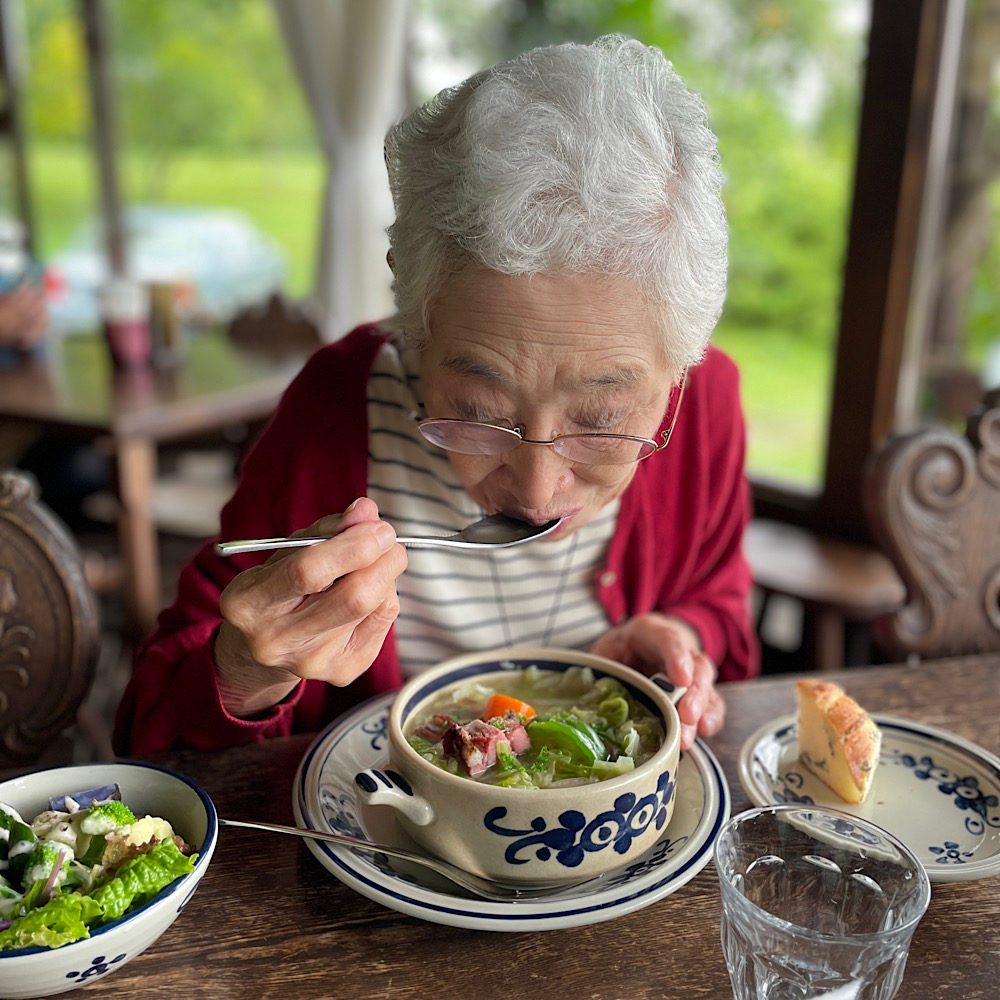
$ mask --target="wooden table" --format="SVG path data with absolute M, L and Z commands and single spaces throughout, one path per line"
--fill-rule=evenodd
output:
M 115 460 L 115 488 L 119 502 L 118 533 L 126 576 L 126 595 L 131 623 L 139 633 L 152 628 L 161 603 L 160 578 L 157 537 L 151 504 L 157 469 L 157 446 L 164 442 L 183 439 L 237 424 L 267 418 L 302 362 L 301 355 L 278 361 L 237 349 L 220 330 L 192 336 L 182 364 L 134 371 L 114 371 L 104 341 L 97 335 L 74 336 L 55 341 L 45 357 L 0 370 L 0 423 L 19 422 L 78 440 L 106 439 Z
M 439 996 L 500 1000 L 558 996 L 573 1000 L 725 1000 L 732 995 L 719 944 L 718 880 L 711 863 L 681 889 L 633 915 L 587 926 L 538 932 L 489 933 L 427 923 L 386 908 L 353 892 L 322 867 L 304 844 L 256 831 L 225 828 L 202 885 L 175 923 L 157 943 L 118 972 L 85 988 L 87 1000 L 135 998 L 248 998 L 425 1000 Z M 934 885 L 930 907 L 915 934 L 899 1000 L 994 1000 L 1000 983 L 1000 877 L 973 882 Z M 824 677 L 842 682 L 867 707 L 941 727 L 1000 753 L 1000 655 L 912 667 L 859 668 Z M 222 752 L 177 752 L 152 758 L 192 776 L 209 792 L 222 816 L 292 823 L 291 790 L 296 767 L 312 739 L 300 735 Z M 738 781 L 736 763 L 740 745 L 759 725 L 794 710 L 793 678 L 779 677 L 725 687 L 729 716 L 724 733 L 708 742 L 726 771 L 735 813 L 751 806 Z

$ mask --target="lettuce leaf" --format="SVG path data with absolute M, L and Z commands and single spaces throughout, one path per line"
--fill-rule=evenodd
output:
M 172 840 L 155 845 L 147 854 L 139 855 L 123 865 L 116 875 L 105 880 L 89 896 L 75 892 L 63 892 L 42 905 L 37 905 L 45 880 L 38 880 L 24 897 L 17 909 L 23 915 L 16 918 L 9 928 L 0 932 L 0 951 L 34 946 L 57 947 L 89 936 L 89 928 L 101 926 L 114 920 L 151 899 L 179 876 L 191 871 L 197 856 L 185 857 Z
M 99 885 L 89 897 L 99 904 L 105 923 L 118 918 L 128 910 L 139 906 L 151 899 L 178 877 L 193 870 L 196 854 L 190 857 L 183 855 L 171 839 L 155 845 L 148 853 L 137 856 L 122 866 L 113 878 Z
M 0 950 L 14 949 L 38 946 L 57 947 L 89 936 L 88 924 L 101 915 L 100 905 L 92 898 L 73 893 L 57 895 L 43 906 L 31 910 L 14 921 L 10 927 L 0 933 Z

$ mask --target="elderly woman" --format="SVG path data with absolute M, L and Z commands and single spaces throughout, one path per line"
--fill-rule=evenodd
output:
M 663 670 L 689 690 L 680 703 L 684 745 L 721 727 L 725 710 L 714 680 L 747 678 L 759 669 L 747 604 L 751 580 L 740 550 L 749 501 L 743 473 L 744 435 L 735 365 L 707 344 L 724 300 L 727 234 L 716 145 L 701 99 L 689 92 L 660 52 L 619 36 L 538 49 L 445 91 L 391 130 L 385 152 L 396 211 L 388 254 L 398 312 L 391 323 L 365 326 L 315 352 L 243 465 L 239 487 L 222 514 L 223 538 L 271 537 L 301 531 L 330 537 L 313 547 L 223 560 L 207 544 L 182 574 L 178 598 L 141 650 L 116 723 L 116 745 L 121 752 L 147 752 L 170 746 L 212 747 L 319 728 L 347 707 L 452 654 L 515 645 L 586 648 L 649 672 Z M 395 534 L 446 534 L 495 511 L 537 524 L 563 518 L 553 535 L 517 549 L 455 553 L 402 549 Z

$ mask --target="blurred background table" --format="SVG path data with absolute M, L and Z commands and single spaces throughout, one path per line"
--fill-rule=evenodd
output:
M 591 1000 L 724 1000 L 732 995 L 720 945 L 718 880 L 711 863 L 679 890 L 646 908 L 608 922 L 558 930 L 501 934 L 431 924 L 390 910 L 353 892 L 323 868 L 303 843 L 259 831 L 225 828 L 203 883 L 175 924 L 149 950 L 115 973 L 84 988 L 89 1000 L 175 998 L 330 998 L 420 1000 L 445 993 L 488 1000 L 558 995 Z M 1000 974 L 1000 878 L 933 885 L 932 904 L 916 931 L 899 1000 L 975 1000 L 995 997 Z M 823 677 L 842 684 L 867 708 L 939 726 L 1000 754 L 1000 655 L 854 670 Z M 166 753 L 150 758 L 187 774 L 202 784 L 224 817 L 292 823 L 291 795 L 296 769 L 313 737 L 301 735 L 223 751 Z M 723 733 L 707 742 L 726 770 L 735 813 L 751 806 L 737 779 L 737 758 L 742 742 L 762 724 L 794 710 L 794 676 L 783 676 L 724 687 L 729 719 Z
M 157 452 L 163 443 L 191 438 L 238 424 L 251 424 L 267 419 L 304 359 L 302 354 L 277 356 L 240 349 L 222 329 L 190 336 L 182 361 L 173 365 L 126 371 L 113 370 L 105 343 L 98 334 L 67 337 L 52 343 L 46 356 L 0 370 L 0 434 L 20 423 L 75 440 L 102 440 L 114 459 L 114 490 L 117 500 L 117 533 L 125 571 L 126 603 L 130 626 L 139 634 L 151 629 L 162 602 L 157 533 L 151 506 L 157 471 Z

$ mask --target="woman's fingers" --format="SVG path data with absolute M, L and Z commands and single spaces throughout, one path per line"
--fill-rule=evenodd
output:
M 712 661 L 697 649 L 697 636 L 686 624 L 665 616 L 653 613 L 635 617 L 605 634 L 592 647 L 594 653 L 613 659 L 647 673 L 663 672 L 676 684 L 688 689 L 676 705 L 681 727 L 681 748 L 688 749 L 698 735 L 711 735 L 721 728 L 726 710 L 715 688 L 716 669 Z
M 272 617 L 285 614 L 299 606 L 304 598 L 325 592 L 337 581 L 349 574 L 372 566 L 395 545 L 395 534 L 391 526 L 379 520 L 351 526 L 328 540 L 306 548 L 284 550 L 260 566 L 252 568 L 237 576 L 222 595 L 223 616 L 230 620 L 232 612 L 250 622 L 261 616 Z
M 368 666 L 379 650 L 372 647 L 378 637 L 384 638 L 399 608 L 394 582 L 406 565 L 406 551 L 395 543 L 395 534 L 391 526 L 377 519 L 369 521 L 361 510 L 362 520 L 348 525 L 327 541 L 291 553 L 240 574 L 223 593 L 220 603 L 223 616 L 242 633 L 250 656 L 258 663 L 271 667 L 282 667 L 302 677 L 323 677 L 335 683 L 344 683 Z M 359 666 L 359 651 L 371 656 Z M 331 676 L 331 662 L 339 664 Z

